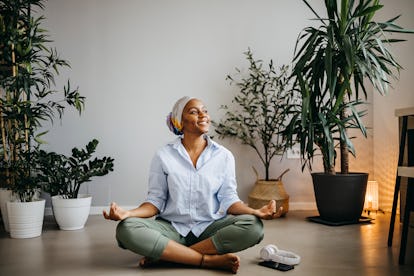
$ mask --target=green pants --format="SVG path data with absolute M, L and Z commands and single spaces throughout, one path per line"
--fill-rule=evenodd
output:
M 260 242 L 263 238 L 263 225 L 260 219 L 252 215 L 239 215 L 237 216 L 229 215 L 216 221 L 209 226 L 199 237 L 194 236 L 191 232 L 185 237 L 181 236 L 168 221 L 161 219 L 128 218 L 120 222 L 117 227 L 116 236 L 119 246 L 155 260 L 160 258 L 170 239 L 186 246 L 190 246 L 201 241 L 211 237 L 213 243 L 218 253 L 221 254 L 240 251 L 250 247 Z

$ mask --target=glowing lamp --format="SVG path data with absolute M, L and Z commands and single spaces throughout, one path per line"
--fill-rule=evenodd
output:
M 364 209 L 365 210 L 369 211 L 378 210 L 378 185 L 377 181 L 368 181 L 367 186 L 365 198 Z

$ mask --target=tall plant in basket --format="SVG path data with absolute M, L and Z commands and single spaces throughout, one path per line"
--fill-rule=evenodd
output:
M 286 116 L 290 111 L 286 107 L 290 98 L 288 93 L 289 85 L 289 68 L 285 64 L 278 69 L 276 69 L 272 59 L 267 66 L 263 64 L 263 61 L 254 59 L 252 51 L 249 48 L 245 55 L 249 65 L 248 71 L 244 73 L 242 70 L 236 68 L 236 76 L 226 76 L 231 84 L 235 85 L 239 90 L 233 100 L 233 106 L 223 105 L 222 109 L 226 111 L 223 119 L 218 122 L 213 122 L 216 133 L 218 133 L 220 138 L 228 137 L 237 139 L 243 144 L 250 146 L 257 154 L 264 167 L 265 177 L 263 180 L 259 179 L 259 173 L 255 170 L 257 177 L 257 182 L 249 197 L 249 205 L 255 208 L 261 207 L 272 199 L 276 199 L 278 208 L 283 205 L 285 214 L 288 210 L 288 201 L 289 197 L 285 191 L 282 184 L 281 179 L 284 173 L 277 178 L 272 180 L 270 176 L 270 167 L 271 161 L 275 156 L 283 154 L 283 146 L 282 137 L 278 134 L 284 127 Z M 264 183 L 262 191 L 257 194 L 255 190 Z

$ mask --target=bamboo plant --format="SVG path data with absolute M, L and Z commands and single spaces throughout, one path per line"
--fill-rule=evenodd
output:
M 72 89 L 69 80 L 62 90 L 55 90 L 55 78 L 59 73 L 59 69 L 70 66 L 67 61 L 60 58 L 56 50 L 48 46 L 51 42 L 46 30 L 42 28 L 41 23 L 46 19 L 42 16 L 34 17 L 35 11 L 41 11 L 44 7 L 43 0 L 0 0 L 0 127 L 1 131 L 0 160 L 2 178 L 7 188 L 11 188 L 19 197 L 21 201 L 30 201 L 38 188 L 38 184 L 32 176 L 33 172 L 32 152 L 42 142 L 42 136 L 48 131 L 42 131 L 42 126 L 47 122 L 52 122 L 55 117 L 61 118 L 66 106 L 74 106 L 80 113 L 84 106 L 84 98 L 79 94 L 78 89 Z
M 391 44 L 403 41 L 403 39 L 391 38 L 387 34 L 400 33 L 413 33 L 395 24 L 400 15 L 383 22 L 377 22 L 374 18 L 376 12 L 383 8 L 379 0 L 325 0 L 326 15 L 320 16 L 311 6 L 307 0 L 302 0 L 314 14 L 321 25 L 317 27 L 307 27 L 299 35 L 295 49 L 294 66 L 292 75 L 301 103 L 297 106 L 296 111 L 291 113 L 291 119 L 284 132 L 288 148 L 297 141 L 300 145 L 301 154 L 305 164 L 310 165 L 319 148 L 322 155 L 325 174 L 335 174 L 336 147 L 340 146 L 341 168 L 341 174 L 349 173 L 348 156 L 349 152 L 355 156 L 355 149 L 347 130 L 351 128 L 357 129 L 366 137 L 366 129 L 361 118 L 367 113 L 361 106 L 367 97 L 366 79 L 370 82 L 375 90 L 382 94 L 386 94 L 389 88 L 390 80 L 397 78 L 401 66 L 395 59 L 389 48 Z
M 235 138 L 254 149 L 264 166 L 265 170 L 265 179 L 267 182 L 270 178 L 269 171 L 270 163 L 273 157 L 283 154 L 283 147 L 282 138 L 278 133 L 284 128 L 285 118 L 289 110 L 286 108 L 289 98 L 288 94 L 289 84 L 289 66 L 283 65 L 277 70 L 271 60 L 267 66 L 263 64 L 263 61 L 254 59 L 252 51 L 249 49 L 244 53 L 249 64 L 248 72 L 244 73 L 239 69 L 236 68 L 236 73 L 237 79 L 233 76 L 228 75 L 227 80 L 238 87 L 239 91 L 232 101 L 234 105 L 230 107 L 224 104 L 221 108 L 226 111 L 224 118 L 219 122 L 212 122 L 220 138 L 226 137 Z

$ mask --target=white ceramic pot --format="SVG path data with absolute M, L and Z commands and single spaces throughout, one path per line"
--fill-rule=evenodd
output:
M 8 215 L 10 231 L 10 236 L 13 238 L 31 238 L 41 236 L 44 217 L 45 203 L 45 199 L 39 199 L 31 202 L 15 202 L 7 201 L 7 207 Z
M 56 196 L 52 196 L 52 202 L 53 212 L 56 220 L 61 230 L 77 230 L 83 228 L 88 218 L 90 210 L 92 197 L 89 195 L 78 195 L 78 198 L 74 199 L 65 199 L 60 195 Z
M 8 218 L 7 205 L 6 203 L 11 200 L 12 192 L 11 190 L 5 189 L 0 189 L 0 206 L 2 217 L 3 224 L 6 232 L 9 232 L 9 223 Z

